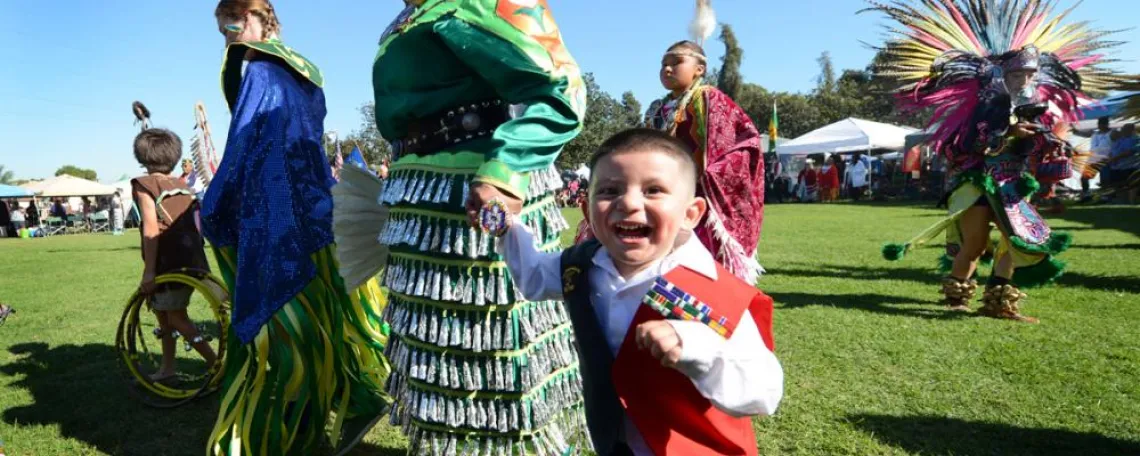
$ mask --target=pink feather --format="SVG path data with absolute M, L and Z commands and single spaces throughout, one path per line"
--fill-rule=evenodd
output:
M 923 31 L 915 29 L 909 35 L 913 38 L 944 52 L 951 50 L 952 46 Z
M 953 16 L 961 31 L 963 31 L 975 46 L 975 52 L 982 54 L 985 54 L 986 50 L 980 43 L 976 36 L 967 22 L 961 12 L 955 4 L 949 3 L 947 8 Z
M 1073 70 L 1077 70 L 1091 64 L 1094 64 L 1105 56 L 1102 54 L 1098 54 L 1071 61 L 1067 61 L 1066 65 Z

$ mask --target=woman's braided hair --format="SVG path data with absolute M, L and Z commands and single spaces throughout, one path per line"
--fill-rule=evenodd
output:
M 264 30 L 262 38 L 263 40 L 275 35 L 280 35 L 281 26 L 274 9 L 269 0 L 220 0 L 215 10 L 215 17 L 236 18 L 242 18 L 247 12 L 256 16 L 261 20 Z

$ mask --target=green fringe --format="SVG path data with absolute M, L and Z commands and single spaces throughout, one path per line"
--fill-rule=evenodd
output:
M 379 326 L 380 317 L 370 305 L 364 311 L 367 321 L 360 321 L 352 300 L 345 292 L 329 246 L 312 255 L 319 272 L 302 291 L 271 317 L 253 342 L 245 344 L 235 337 L 229 338 L 224 362 L 225 370 L 221 389 L 222 405 L 208 444 L 208 454 L 229 455 L 231 442 L 241 442 L 239 453 L 266 451 L 270 454 L 314 454 L 321 447 L 337 443 L 340 435 L 325 436 L 326 428 L 337 419 L 371 419 L 382 414 L 389 402 L 380 392 L 386 379 L 382 376 L 383 344 L 369 337 L 364 325 Z M 219 270 L 230 287 L 235 283 L 234 249 L 220 247 L 217 252 Z M 286 390 L 296 372 L 301 375 L 293 396 L 287 396 Z M 223 419 L 238 419 L 236 431 L 233 424 L 221 425 Z M 260 359 L 263 349 L 266 359 Z
M 1040 262 L 1034 265 L 1015 269 L 1013 277 L 1011 281 L 1015 285 L 1022 288 L 1032 288 L 1050 284 L 1063 275 L 1066 264 L 1049 256 L 1048 256 Z
M 1072 245 L 1073 239 L 1071 234 L 1067 232 L 1053 232 L 1048 243 L 1052 255 L 1059 254 L 1067 250 Z
M 1056 255 L 1065 251 L 1072 245 L 1073 239 L 1071 234 L 1066 232 L 1054 231 L 1044 243 L 1037 245 L 1027 243 L 1019 237 L 1011 235 L 1010 240 L 1014 247 L 1023 252 L 1050 255 Z
M 1016 189 L 1019 195 L 1023 198 L 1029 198 L 1040 189 L 1040 183 L 1031 175 L 1025 172 L 1016 183 Z
M 907 244 L 893 243 L 887 243 L 882 248 L 882 254 L 885 259 L 889 261 L 898 261 L 905 257 L 909 246 Z
M 954 258 L 947 254 L 943 254 L 937 259 L 938 267 L 937 265 L 938 271 L 942 274 L 947 274 L 951 271 L 953 266 Z

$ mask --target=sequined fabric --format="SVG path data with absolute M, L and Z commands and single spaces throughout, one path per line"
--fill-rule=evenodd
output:
M 323 133 L 323 121 L 326 114 L 323 91 L 279 62 L 268 58 L 249 62 L 235 105 L 223 159 L 203 201 L 202 216 L 203 232 L 214 246 L 235 248 L 237 252 L 236 280 L 233 298 L 232 323 L 235 335 L 248 344 L 271 316 L 306 286 L 317 272 L 310 255 L 333 242 L 331 230 L 332 201 L 330 191 L 333 181 L 320 144 Z

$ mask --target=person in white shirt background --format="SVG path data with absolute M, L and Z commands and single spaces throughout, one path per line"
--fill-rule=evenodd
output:
M 1110 156 L 1113 142 L 1112 137 L 1112 131 L 1110 127 L 1110 119 L 1107 117 L 1102 117 L 1098 119 L 1098 127 L 1092 136 L 1090 147 L 1093 157 L 1089 160 L 1096 162 L 1105 160 Z M 1082 197 L 1088 197 L 1090 189 L 1090 181 L 1096 174 L 1090 175 L 1082 175 L 1081 179 Z
M 658 280 L 682 267 L 716 281 L 716 285 L 740 280 L 722 270 L 692 232 L 708 204 L 695 195 L 696 167 L 684 144 L 655 130 L 636 129 L 617 134 L 603 145 L 592 161 L 587 220 L 601 245 L 591 257 L 592 265 L 586 269 L 588 304 L 569 299 L 574 287 L 566 282 L 563 253 L 538 251 L 531 231 L 513 215 L 499 246 L 520 293 L 529 301 L 566 299 L 572 316 L 577 305 L 590 305 L 612 356 L 629 354 L 626 342 L 634 341 L 662 364 L 687 376 L 693 388 L 719 411 L 745 421 L 753 451 L 755 442 L 747 416 L 774 414 L 783 394 L 783 373 L 779 361 L 765 345 L 758 324 L 746 309 L 732 334 L 724 337 L 702 322 L 667 319 L 650 320 L 635 326 L 635 315 L 644 308 L 643 299 Z M 676 431 L 664 444 L 643 431 L 631 418 L 637 411 L 623 405 L 624 417 L 606 425 L 620 426 L 616 444 L 597 437 L 597 415 L 591 415 L 591 407 L 604 407 L 586 388 L 586 411 L 596 451 L 602 455 L 646 455 L 700 451 L 692 454 L 722 454 L 712 449 L 688 446 L 678 451 Z M 585 384 L 591 383 L 590 375 L 610 375 L 587 372 L 589 361 L 580 320 L 572 320 L 577 334 Z M 659 380 L 647 373 L 636 381 L 646 389 Z M 683 416 L 667 415 L 653 418 L 658 421 L 685 420 Z M 614 359 L 615 378 L 620 359 Z M 754 293 L 769 299 L 749 285 Z
M 850 188 L 850 193 L 854 201 L 859 201 L 866 191 L 869 183 L 870 164 L 870 160 L 858 152 L 853 154 L 851 165 L 848 167 L 846 178 Z

